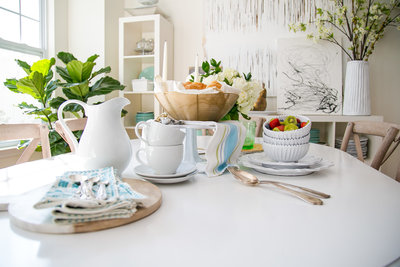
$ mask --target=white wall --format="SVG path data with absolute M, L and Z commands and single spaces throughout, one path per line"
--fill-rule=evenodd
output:
M 377 44 L 376 49 L 370 58 L 369 62 L 370 72 L 370 76 L 372 111 L 373 114 L 383 115 L 385 121 L 395 123 L 400 125 L 400 32 L 393 27 L 386 32 L 384 37 Z M 384 164 L 383 168 L 383 172 L 394 178 L 398 166 L 400 162 L 400 148 L 397 148 L 397 150 L 387 163 Z
M 75 57 L 82 61 L 86 61 L 86 59 L 94 54 L 98 54 L 100 56 L 96 61 L 97 67 L 99 68 L 104 67 L 105 57 L 105 32 L 104 28 L 105 22 L 105 13 L 104 0 L 68 0 L 68 48 L 70 53 L 74 54 Z

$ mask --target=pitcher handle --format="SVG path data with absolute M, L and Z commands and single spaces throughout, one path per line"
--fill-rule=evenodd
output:
M 135 129 L 135 133 L 138 138 L 146 144 L 148 144 L 148 139 L 147 141 L 144 136 L 143 138 L 141 134 L 139 134 L 139 129 L 142 128 L 147 127 L 148 125 L 146 121 L 140 121 L 140 122 L 136 124 Z M 142 133 L 143 135 L 143 130 Z
M 73 103 L 80 105 L 84 108 L 86 115 L 87 113 L 87 109 L 86 111 L 87 105 L 87 104 L 81 101 L 77 100 L 68 100 L 66 101 L 60 105 L 57 112 L 58 118 L 63 129 L 68 139 L 69 139 L 73 142 L 72 143 L 73 148 L 70 149 L 73 151 L 77 151 L 78 147 L 78 143 L 77 140 L 70 129 L 68 127 L 65 122 L 63 118 L 63 109 L 64 109 L 66 105 Z

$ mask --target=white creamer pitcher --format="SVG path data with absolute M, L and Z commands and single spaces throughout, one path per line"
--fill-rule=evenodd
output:
M 130 140 L 122 123 L 121 116 L 122 108 L 130 103 L 127 98 L 117 97 L 98 105 L 90 105 L 78 100 L 69 100 L 60 105 L 58 112 L 58 117 L 63 129 L 70 139 L 74 141 L 73 145 L 81 164 L 84 169 L 94 169 L 112 166 L 118 170 L 119 174 L 127 167 L 131 159 L 132 151 Z M 88 118 L 85 128 L 78 144 L 71 130 L 66 125 L 62 115 L 64 107 L 71 103 L 82 105 Z

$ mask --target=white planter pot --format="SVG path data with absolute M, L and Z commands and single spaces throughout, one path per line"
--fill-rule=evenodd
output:
M 371 113 L 370 93 L 369 80 L 369 67 L 368 62 L 364 61 L 349 61 L 347 64 L 345 86 L 344 92 L 343 115 L 370 115 Z

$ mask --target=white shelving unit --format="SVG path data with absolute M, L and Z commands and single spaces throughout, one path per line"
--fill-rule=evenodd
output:
M 344 133 L 346 127 L 348 122 L 355 121 L 383 121 L 383 116 L 372 115 L 370 116 L 355 116 L 321 115 L 313 115 L 301 114 L 310 118 L 312 122 L 312 129 L 320 129 L 320 140 L 329 146 L 334 147 L 336 138 L 343 137 Z M 374 154 L 380 143 L 380 138 L 369 136 L 368 153 L 368 157 L 366 161 L 368 162 L 369 156 Z M 278 115 L 276 112 L 253 111 L 249 113 L 250 116 L 259 117 L 264 117 L 270 119 Z
M 132 103 L 124 108 L 129 112 L 124 119 L 124 124 L 131 138 L 135 137 L 134 131 L 136 114 L 141 111 L 146 112 L 153 111 L 157 117 L 162 109 L 154 95 L 154 91 L 136 92 L 132 85 L 131 81 L 138 78 L 143 69 L 154 65 L 154 75 L 160 75 L 162 71 L 164 48 L 164 42 L 167 41 L 168 73 L 168 79 L 173 79 L 173 25 L 159 14 L 152 15 L 125 17 L 119 19 L 119 81 L 126 86 L 125 90 L 120 92 L 120 96 L 128 98 Z M 135 52 L 136 43 L 143 38 L 150 39 L 151 37 L 154 41 L 154 49 L 152 53 L 143 55 Z

